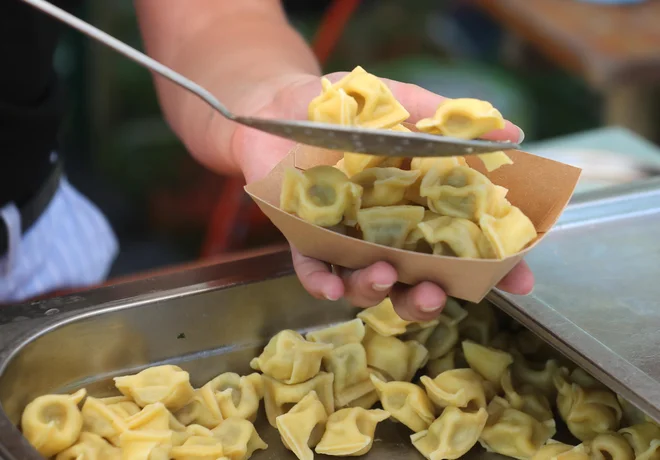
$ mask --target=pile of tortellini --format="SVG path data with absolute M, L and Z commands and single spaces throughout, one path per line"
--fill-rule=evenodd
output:
M 407 322 L 397 315 L 389 299 L 360 312 L 355 319 L 303 334 L 286 329 L 274 336 L 250 366 L 258 372 L 243 376 L 227 371 L 195 390 L 187 372 L 174 365 L 155 366 L 130 376 L 114 378 L 119 397 L 93 398 L 81 390 L 71 395 L 48 395 L 37 398 L 25 408 L 21 423 L 24 436 L 42 455 L 60 460 L 122 459 L 127 460 L 247 460 L 255 451 L 268 448 L 254 427 L 262 398 L 268 423 L 278 431 L 283 445 L 300 460 L 313 460 L 315 453 L 333 456 L 359 456 L 368 452 L 376 439 L 377 424 L 389 419 L 409 432 L 412 445 L 428 460 L 458 459 L 478 444 L 490 452 L 524 460 L 660 460 L 660 427 L 582 370 L 559 357 L 533 334 L 500 315 L 487 303 L 462 305 L 451 298 L 439 318 L 426 322 Z M 566 425 L 576 443 L 556 442 L 556 420 Z
M 507 189 L 492 183 L 488 177 L 468 165 L 463 157 L 414 158 L 410 160 L 346 152 L 335 166 L 318 165 L 303 172 L 292 167 L 285 171 L 280 198 L 280 208 L 312 224 L 333 229 L 369 242 L 394 248 L 446 256 L 483 259 L 501 259 L 515 254 L 523 249 L 537 237 L 536 229 L 528 217 L 506 199 Z M 402 131 L 411 131 L 402 124 L 410 115 L 380 79 L 358 67 L 334 85 L 324 78 L 322 94 L 309 104 L 309 120 L 319 122 Z M 493 130 L 504 128 L 504 118 L 489 102 L 473 99 L 448 99 L 440 105 L 433 117 L 419 121 L 416 126 L 420 131 L 466 139 L 477 138 Z M 513 162 L 503 151 L 479 155 L 488 172 Z

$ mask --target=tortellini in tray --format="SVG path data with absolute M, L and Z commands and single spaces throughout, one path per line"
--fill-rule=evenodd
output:
M 525 214 L 506 199 L 507 189 L 493 184 L 489 178 L 467 164 L 464 158 L 415 158 L 408 160 L 347 152 L 335 166 L 317 165 L 304 171 L 293 168 L 286 169 L 283 179 L 280 200 L 281 209 L 315 225 L 330 228 L 344 227 L 346 234 L 383 246 L 444 256 L 479 259 L 502 259 L 520 252 L 538 236 L 535 226 Z M 309 117 L 311 121 L 403 131 L 408 130 L 402 123 L 409 115 L 382 81 L 358 67 L 334 85 L 324 78 L 322 93 L 309 104 Z M 432 117 L 418 121 L 417 127 L 420 131 L 465 139 L 479 138 L 490 131 L 503 128 L 505 123 L 501 114 L 488 102 L 472 99 L 445 100 Z M 503 151 L 478 155 L 489 172 L 513 163 Z
M 299 460 L 313 460 L 316 455 L 357 456 L 367 454 L 378 440 L 379 424 L 391 424 L 408 437 L 420 456 L 429 460 L 458 459 L 475 448 L 521 460 L 660 460 L 660 428 L 583 370 L 558 364 L 566 362 L 541 353 L 542 344 L 487 303 L 473 304 L 449 299 L 439 319 L 425 322 L 406 321 L 398 316 L 389 298 L 360 312 L 355 319 L 301 334 L 292 330 L 279 331 L 250 363 L 255 372 L 244 375 L 225 371 L 196 389 L 185 370 L 175 365 L 154 366 L 132 375 L 114 378 L 117 396 L 94 397 L 82 389 L 70 395 L 42 395 L 26 406 L 20 425 L 25 437 L 44 457 L 59 460 L 247 460 L 269 446 L 262 437 L 267 430 L 276 430 L 284 449 Z

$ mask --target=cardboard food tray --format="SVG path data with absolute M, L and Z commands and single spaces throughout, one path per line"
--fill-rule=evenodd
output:
M 441 286 L 450 296 L 477 303 L 533 248 L 538 244 L 555 223 L 570 200 L 581 172 L 578 168 L 520 151 L 506 151 L 514 162 L 488 174 L 477 156 L 467 157 L 468 164 L 483 173 L 494 183 L 509 189 L 507 199 L 522 210 L 532 221 L 538 233 L 538 238 L 522 252 L 504 259 L 494 260 L 470 259 L 433 255 L 386 247 L 344 235 L 306 222 L 294 215 L 285 212 L 279 209 L 281 188 L 285 169 L 293 166 L 303 171 L 318 165 L 334 165 L 343 157 L 343 153 L 299 144 L 263 179 L 245 186 L 246 191 L 273 223 L 302 254 L 333 264 L 353 269 L 363 268 L 378 261 L 385 261 L 393 265 L 397 271 L 400 282 L 413 285 L 423 281 L 431 281 Z

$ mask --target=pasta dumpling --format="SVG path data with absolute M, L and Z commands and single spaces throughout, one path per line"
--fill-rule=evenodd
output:
M 619 432 L 626 440 L 632 448 L 636 459 L 643 460 L 656 460 L 660 458 L 660 428 L 655 423 L 647 422 L 643 422 L 620 430 Z
M 386 382 L 372 375 L 371 379 L 378 395 L 384 410 L 388 412 L 393 418 L 406 426 L 415 432 L 423 431 L 428 428 L 435 418 L 433 407 L 428 397 L 420 387 L 414 384 L 406 382 Z
M 317 97 L 311 101 L 308 107 L 308 120 L 315 122 L 350 126 L 355 124 L 358 109 L 358 105 L 357 101 L 346 93 L 344 89 L 334 87 L 330 81 L 325 77 L 321 79 L 322 89 L 322 93 Z
M 126 424 L 129 430 L 134 431 L 165 431 L 169 430 L 176 431 L 184 431 L 185 427 L 169 412 L 163 403 L 158 402 L 146 406 L 138 413 L 126 419 Z
M 408 325 L 413 322 L 404 320 L 397 314 L 389 297 L 375 306 L 363 310 L 356 316 L 377 333 L 382 336 L 390 336 L 399 335 L 405 333 Z
M 635 455 L 634 450 L 626 440 L 623 435 L 612 432 L 598 435 L 586 443 L 592 459 L 597 460 L 635 460 Z
M 492 106 L 489 102 L 475 99 L 460 98 L 443 101 L 432 118 L 422 119 L 417 123 L 417 127 L 420 131 L 465 139 L 475 139 L 491 131 L 504 128 L 505 122 L 500 112 Z M 508 164 L 513 164 L 512 160 L 503 152 L 499 151 L 491 153 L 478 155 L 489 172 Z
M 486 176 L 467 166 L 459 166 L 445 172 L 433 168 L 425 175 L 420 184 L 420 196 L 428 198 L 428 209 L 441 215 L 466 219 L 476 222 L 485 214 L 493 214 L 497 212 L 502 204 L 500 197 L 491 181 Z
M 368 370 L 366 351 L 361 343 L 350 343 L 334 349 L 324 360 L 325 369 L 334 375 L 334 381 L 333 385 L 335 406 L 339 408 L 347 406 L 351 402 L 373 391 L 373 387 L 370 380 L 370 374 Z
M 539 366 L 534 363 L 530 363 L 518 352 L 512 349 L 512 355 L 514 359 L 512 366 L 513 377 L 522 383 L 531 385 L 550 399 L 556 398 L 556 389 L 554 381 L 554 375 L 558 372 L 559 366 L 558 362 L 553 359 L 547 360 Z
M 590 456 L 588 450 L 583 446 L 585 445 L 573 446 L 552 440 L 548 440 L 548 442 L 540 448 L 532 458 L 532 460 L 589 460 Z
M 456 351 L 452 350 L 446 354 L 442 357 L 429 360 L 426 366 L 426 374 L 429 378 L 433 379 L 444 372 L 455 369 L 456 367 L 455 359 Z
M 138 413 L 142 410 L 138 406 L 138 412 L 126 416 L 112 409 L 112 404 L 105 404 L 102 399 L 91 397 L 87 397 L 81 411 L 83 422 L 83 430 L 107 439 L 115 445 L 119 445 L 119 435 L 128 429 L 127 420 Z
M 341 409 L 328 417 L 324 434 L 315 449 L 316 453 L 334 456 L 359 456 L 368 452 L 372 446 L 377 424 L 389 418 L 390 414 L 384 410 L 375 409 L 369 410 L 358 407 Z
M 488 415 L 486 409 L 482 408 L 475 412 L 469 412 L 449 405 L 442 413 L 426 430 L 411 435 L 411 441 L 415 448 L 428 460 L 435 460 L 456 459 L 466 454 L 477 442 L 487 421 Z
M 422 220 L 408 235 L 404 243 L 403 249 L 419 252 L 429 253 L 429 254 L 433 252 L 433 247 L 425 240 L 423 232 L 420 230 L 419 226 L 426 222 L 431 221 L 441 216 L 431 211 L 425 209 Z
M 122 451 L 122 458 L 134 460 L 167 460 L 170 458 L 172 446 L 172 432 L 168 431 L 134 431 L 130 430 L 120 434 L 120 443 Z
M 362 231 L 364 240 L 373 243 L 399 249 L 403 248 L 409 234 L 422 220 L 424 216 L 424 208 L 420 206 L 401 205 L 400 206 L 375 207 L 364 209 L 360 209 L 357 213 L 357 221 L 359 226 Z
M 263 372 L 264 374 L 288 384 L 297 384 L 308 380 L 318 374 L 321 367 L 322 359 L 329 354 L 334 346 L 327 344 L 307 341 L 297 331 L 283 330 L 274 336 L 268 343 L 259 357 L 252 360 L 250 364 L 253 369 Z
M 418 228 L 421 232 L 426 242 L 432 246 L 434 255 L 454 256 L 465 258 L 485 258 L 491 255 L 491 251 L 482 231 L 477 224 L 467 219 L 444 216 L 440 216 L 428 221 L 419 223 Z
M 501 377 L 501 385 L 506 399 L 512 408 L 519 410 L 529 415 L 542 422 L 553 419 L 553 413 L 548 399 L 531 385 L 521 385 L 515 389 L 511 369 L 512 368 L 508 368 Z
M 302 219 L 310 223 L 323 227 L 333 227 L 344 220 L 349 225 L 355 225 L 356 214 L 361 205 L 362 188 L 358 185 L 351 182 L 343 172 L 331 166 L 319 165 L 302 172 L 294 168 L 288 168 L 284 173 L 280 198 L 280 207 L 283 211 L 295 214 Z
M 86 397 L 86 391 L 82 389 L 72 395 L 45 395 L 37 398 L 27 405 L 22 415 L 21 424 L 23 434 L 33 447 L 45 457 L 50 457 L 72 446 L 76 441 L 81 432 L 83 425 L 83 419 L 78 404 Z
M 324 407 L 318 398 L 316 392 L 312 391 L 302 399 L 288 412 L 276 418 L 276 424 L 283 443 L 285 447 L 293 452 L 299 460 L 312 460 L 314 455 L 310 448 L 316 446 L 322 437 L 328 417 Z
M 484 251 L 490 251 L 490 254 L 484 254 L 484 257 L 501 259 L 518 253 L 537 237 L 537 233 L 533 223 L 518 207 L 511 206 L 503 216 L 497 218 L 487 214 L 482 215 L 479 219 L 479 225 L 488 244 L 484 244 Z
M 194 395 L 194 390 L 190 383 L 189 373 L 177 366 L 171 365 L 163 365 L 148 368 L 134 375 L 118 377 L 114 378 L 116 388 L 123 394 L 130 397 L 141 407 L 161 401 L 170 411 L 179 410 L 190 402 Z
M 483 346 L 477 343 L 468 340 L 462 341 L 462 347 L 465 358 L 470 367 L 487 380 L 499 388 L 501 384 L 502 378 L 513 361 L 511 354 L 503 351 L 488 347 Z
M 572 434 L 582 441 L 588 441 L 599 434 L 617 430 L 622 418 L 622 411 L 614 393 L 607 390 L 595 389 L 586 389 L 575 383 L 570 382 L 567 369 L 561 368 L 555 375 L 555 385 L 557 389 L 557 406 L 560 414 Z
M 215 438 L 206 436 L 190 436 L 179 446 L 174 446 L 171 450 L 169 455 L 174 460 L 207 460 L 226 459 L 223 455 L 223 447 L 219 440 Z
M 436 359 L 445 355 L 455 347 L 459 339 L 458 327 L 456 322 L 443 313 L 437 317 L 438 323 L 426 341 L 426 346 L 429 353 L 429 359 Z
M 196 424 L 203 426 L 210 429 L 218 425 L 224 418 L 219 406 L 214 389 L 211 385 L 207 384 L 201 388 L 196 390 L 192 400 L 184 407 L 174 414 L 180 422 L 185 425 Z
M 259 435 L 251 422 L 241 418 L 231 417 L 225 420 L 212 431 L 213 436 L 219 440 L 222 446 L 223 456 L 231 460 L 248 460 L 256 450 L 265 450 L 268 446 Z
M 416 181 L 419 176 L 419 171 L 406 171 L 398 168 L 390 167 L 375 167 L 364 170 L 350 178 L 352 182 L 362 187 L 363 191 L 361 205 L 363 208 L 367 208 L 379 206 L 390 206 L 400 204 L 403 200 L 406 189 Z
M 121 450 L 113 446 L 101 437 L 95 434 L 87 432 L 82 432 L 75 444 L 58 454 L 54 460 L 121 460 Z
M 496 396 L 488 406 L 488 419 L 479 439 L 480 444 L 488 451 L 519 459 L 531 459 L 545 442 L 555 434 L 555 428 L 554 419 L 544 422 L 540 422 L 528 414 L 512 408 L 505 399 Z
M 261 385 L 261 376 L 256 373 L 246 376 L 240 376 L 235 373 L 228 372 L 220 375 L 207 383 L 202 389 L 206 391 L 204 394 L 208 396 L 215 395 L 214 396 L 223 419 L 231 417 L 243 418 L 252 422 L 256 419 L 261 393 L 259 386 Z M 217 425 L 209 426 L 209 429 Z M 208 405 L 213 405 L 210 401 Z
M 353 71 L 333 85 L 335 88 L 344 90 L 346 94 L 353 98 L 357 103 L 356 125 L 371 128 L 392 128 L 408 118 L 409 114 L 405 109 L 396 99 L 385 83 L 377 77 L 368 73 L 358 65 Z
M 498 322 L 492 307 L 488 302 L 484 301 L 477 304 L 471 303 L 466 303 L 463 307 L 467 314 L 466 318 L 458 324 L 458 328 L 461 337 L 485 346 L 488 345 L 498 332 L 499 328 Z
M 484 388 L 484 381 L 482 377 L 474 371 L 470 369 L 454 369 L 443 372 L 433 379 L 423 375 L 420 380 L 432 402 L 440 409 L 450 406 L 472 410 L 482 408 L 486 408 L 486 396 Z
M 266 416 L 270 424 L 276 428 L 276 418 L 289 410 L 311 391 L 315 391 L 319 399 L 325 407 L 327 415 L 334 412 L 333 382 L 334 378 L 333 373 L 320 372 L 313 378 L 303 383 L 288 385 L 270 377 L 264 375 L 264 400 Z
M 357 318 L 356 319 L 307 333 L 306 340 L 313 342 L 329 344 L 337 347 L 351 343 L 361 343 L 365 335 L 365 328 L 361 319 Z
M 414 340 L 404 342 L 397 338 L 392 336 L 381 336 L 368 328 L 363 344 L 365 348 L 368 366 L 382 372 L 389 380 L 404 381 L 409 381 L 413 377 L 417 370 L 424 366 L 428 359 L 428 351 L 424 346 Z

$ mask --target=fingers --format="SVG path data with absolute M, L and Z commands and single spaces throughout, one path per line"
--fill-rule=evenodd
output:
M 534 277 L 526 262 L 523 260 L 512 269 L 497 285 L 498 288 L 513 294 L 522 295 L 526 295 L 532 292 L 534 285 Z
M 376 305 L 388 296 L 392 287 L 396 282 L 398 276 L 396 270 L 389 264 L 385 262 L 378 262 L 364 269 L 353 271 L 342 271 L 342 277 L 344 282 L 345 296 L 352 305 L 360 307 L 368 307 Z
M 409 287 L 397 284 L 389 295 L 397 312 L 401 318 L 412 321 L 425 321 L 430 320 L 438 316 L 445 304 L 447 297 L 444 291 L 438 286 L 430 282 L 423 282 L 413 287 Z
M 293 262 L 295 271 L 303 287 L 312 295 L 317 298 L 323 298 L 334 301 L 340 299 L 344 294 L 344 286 L 342 280 L 331 272 L 329 265 L 323 262 L 301 255 L 292 245 L 291 249 Z

